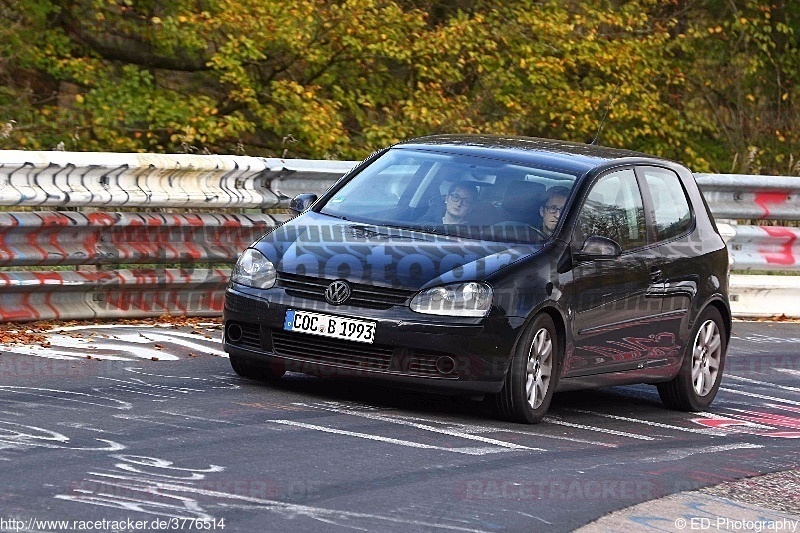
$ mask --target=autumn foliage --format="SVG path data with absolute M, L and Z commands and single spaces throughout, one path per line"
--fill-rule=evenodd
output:
M 593 140 L 606 113 L 599 143 L 651 152 L 682 161 L 697 171 L 798 174 L 800 39 L 800 11 L 785 1 L 724 0 L 652 0 L 568 2 L 553 0 L 174 0 L 0 0 L 0 149 L 220 153 L 308 158 L 359 159 L 380 147 L 417 135 L 441 132 L 519 134 L 580 141 Z

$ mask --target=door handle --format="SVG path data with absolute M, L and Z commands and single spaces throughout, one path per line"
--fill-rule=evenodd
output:
M 661 280 L 662 276 L 662 271 L 655 267 L 651 269 L 650 273 L 650 277 L 652 282 L 657 282 Z

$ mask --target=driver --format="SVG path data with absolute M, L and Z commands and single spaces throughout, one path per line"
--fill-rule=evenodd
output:
M 456 182 L 451 186 L 445 201 L 446 211 L 442 221 L 445 224 L 463 224 L 467 222 L 467 219 L 477 199 L 478 194 L 476 187 L 465 182 Z
M 478 191 L 475 185 L 467 181 L 458 181 L 451 185 L 445 199 L 445 210 L 442 216 L 432 213 L 426 215 L 423 221 L 438 224 L 467 224 L 476 202 L 478 198 Z
M 550 188 L 546 193 L 545 199 L 540 208 L 540 214 L 542 217 L 542 231 L 547 237 L 551 236 L 558 222 L 569 194 L 569 189 L 560 186 Z

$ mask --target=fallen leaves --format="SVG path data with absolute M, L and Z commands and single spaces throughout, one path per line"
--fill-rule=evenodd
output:
M 769 317 L 763 317 L 755 319 L 755 321 L 760 322 L 779 322 L 796 323 L 800 322 L 800 319 L 796 318 L 788 317 L 784 314 L 776 315 Z
M 19 324 L 0 324 L 0 344 L 11 345 L 37 345 L 45 347 L 50 345 L 47 334 L 43 330 L 26 326 L 22 329 Z
M 0 345 L 36 345 L 49 348 L 50 344 L 48 338 L 53 330 L 75 326 L 104 325 L 112 326 L 117 325 L 168 326 L 175 328 L 191 327 L 194 333 L 211 338 L 204 330 L 221 327 L 221 317 L 190 317 L 165 315 L 158 317 L 135 319 L 77 320 L 62 321 L 56 320 L 37 321 L 22 323 L 0 323 Z M 65 332 L 65 334 L 75 337 L 84 337 L 81 333 L 73 332 Z M 90 338 L 86 342 L 94 341 Z

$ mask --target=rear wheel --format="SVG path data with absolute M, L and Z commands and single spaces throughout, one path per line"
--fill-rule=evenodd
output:
M 716 396 L 722 378 L 726 352 L 726 334 L 724 322 L 718 310 L 714 307 L 709 307 L 702 313 L 692 334 L 691 341 L 687 346 L 679 373 L 673 380 L 656 386 L 662 401 L 668 408 L 685 411 L 700 411 L 708 408 Z
M 496 408 L 503 418 L 513 421 L 525 423 L 539 423 L 549 408 L 558 379 L 558 371 L 560 358 L 557 332 L 551 316 L 541 312 L 526 328 L 515 350 L 502 390 L 495 395 Z
M 260 365 L 256 365 L 237 355 L 229 354 L 230 363 L 234 371 L 239 375 L 246 378 L 267 381 L 274 381 L 279 379 L 285 374 L 285 370 L 276 364 L 267 363 Z

